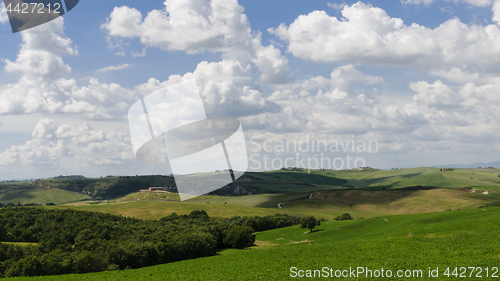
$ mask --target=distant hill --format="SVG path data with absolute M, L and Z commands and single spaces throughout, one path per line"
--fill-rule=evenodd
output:
M 473 168 L 461 168 L 456 165 L 448 165 L 440 167 L 456 168 L 452 171 L 434 167 L 424 167 L 409 169 L 379 170 L 375 169 L 355 169 L 338 171 L 332 170 L 307 170 L 293 171 L 281 170 L 265 172 L 248 172 L 237 181 L 213 191 L 209 195 L 228 196 L 240 196 L 260 194 L 304 193 L 331 190 L 384 190 L 412 188 L 418 190 L 437 187 L 466 190 L 474 188 L 489 191 L 500 191 L 500 169 L 489 169 L 485 167 L 500 167 L 500 163 L 472 163 Z M 61 189 L 89 196 L 95 200 L 107 200 L 119 198 L 152 187 L 168 187 L 167 190 L 171 192 L 177 192 L 174 176 L 150 175 L 148 176 L 111 176 L 100 178 L 85 178 L 81 176 L 70 176 L 38 180 L 31 182 L 18 182 L 0 183 L 0 192 L 6 196 L 10 193 L 27 190 Z M 17 197 L 13 196 L 5 203 L 12 202 Z M 496 195 L 500 198 L 500 192 Z
M 0 192 L 0 207 L 4 204 L 20 204 L 45 205 L 48 203 L 56 204 L 60 204 L 79 201 L 86 200 L 90 200 L 90 196 L 80 193 L 69 191 L 68 190 L 39 188 L 30 189 L 26 188 L 26 189 L 13 190 L 8 192 Z
M 60 176 L 55 178 L 43 179 L 30 182 L 10 182 L 0 183 L 0 194 L 9 199 L 2 203 L 17 202 L 11 200 L 18 200 L 14 194 L 20 194 L 21 191 L 34 190 L 61 189 L 89 197 L 99 200 L 116 198 L 151 187 L 171 187 L 175 186 L 175 182 L 172 176 L 153 175 L 149 176 L 110 176 L 102 178 L 86 178 L 82 176 Z M 35 202 L 30 199 L 26 199 L 30 202 Z
M 488 162 L 486 163 L 482 162 L 478 162 L 470 164 L 452 164 L 435 166 L 435 167 L 440 168 L 475 168 L 482 167 L 482 168 L 489 167 L 496 167 L 494 168 L 500 167 L 500 161 L 496 161 L 492 162 Z
M 427 167 L 444 168 L 477 168 L 481 167 L 482 168 L 491 167 L 500 168 L 500 161 L 496 161 L 492 162 L 479 162 L 468 164 L 455 164 L 435 165 L 430 165 Z M 399 169 L 412 169 L 422 167 L 420 166 L 400 166 Z

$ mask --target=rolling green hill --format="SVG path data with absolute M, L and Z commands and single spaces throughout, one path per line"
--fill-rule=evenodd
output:
M 439 168 L 432 168 L 424 167 L 412 169 L 383 170 L 371 169 L 334 171 L 328 170 L 292 171 L 248 172 L 239 180 L 223 188 L 213 191 L 211 195 L 230 196 L 257 194 L 302 193 L 330 190 L 359 189 L 396 189 L 421 186 L 426 187 L 435 187 L 461 189 L 473 188 L 490 191 L 494 193 L 500 192 L 500 169 L 455 169 L 451 171 L 443 171 Z M 173 176 L 156 176 L 115 176 L 96 179 L 84 178 L 56 178 L 39 180 L 31 182 L 11 183 L 0 183 L 0 190 L 4 193 L 16 190 L 43 188 L 61 189 L 86 194 L 97 200 L 106 200 L 119 198 L 131 193 L 154 186 L 167 187 L 175 187 L 175 182 Z
M 176 186 L 173 177 L 169 176 L 158 176 L 111 176 L 97 179 L 91 178 L 61 178 L 61 177 L 46 179 L 42 179 L 30 182 L 0 183 L 0 192 L 5 195 L 15 198 L 15 192 L 38 189 L 49 190 L 47 189 L 64 190 L 87 195 L 83 198 L 90 198 L 98 200 L 103 200 L 117 198 L 126 195 L 130 193 L 137 192 L 142 189 L 146 189 L 152 186 Z M 1 200 L 0 203 L 8 203 Z M 64 202 L 71 202 L 77 200 L 72 200 Z M 12 193 L 14 195 L 8 195 Z
M 330 219 L 344 212 L 349 212 L 356 218 L 366 218 L 389 214 L 404 214 L 442 211 L 472 208 L 484 205 L 498 205 L 500 201 L 500 169 L 456 169 L 452 171 L 424 167 L 412 169 L 382 170 L 371 169 L 342 171 L 319 170 L 305 171 L 287 171 L 283 170 L 258 173 L 250 173 L 230 186 L 241 186 L 240 190 L 258 190 L 258 194 L 241 196 L 235 196 L 231 189 L 223 188 L 211 195 L 202 196 L 180 203 L 177 193 L 157 192 L 136 192 L 151 186 L 175 186 L 174 177 L 166 176 L 109 177 L 97 179 L 75 178 L 56 178 L 20 183 L 0 183 L 0 203 L 31 203 L 44 204 L 50 202 L 60 204 L 88 199 L 101 200 L 97 202 L 78 202 L 63 207 L 112 213 L 144 219 L 158 219 L 173 212 L 186 214 L 195 209 L 204 209 L 213 217 L 230 217 L 234 215 L 264 215 L 284 212 L 301 216 L 310 215 Z M 282 208 L 277 207 L 278 202 Z
M 457 275 L 461 273 L 460 267 L 474 267 L 473 277 L 479 272 L 477 267 L 483 268 L 481 275 L 486 281 L 486 267 L 490 278 L 499 266 L 500 258 L 500 228 L 498 221 L 500 214 L 500 207 L 492 207 L 456 211 L 420 214 L 384 216 L 361 220 L 324 222 L 312 234 L 296 226 L 257 233 L 257 246 L 246 250 L 226 250 L 215 256 L 177 262 L 140 269 L 77 275 L 69 275 L 39 278 L 20 278 L 12 280 L 197 280 L 285 280 L 300 270 L 319 270 L 318 274 L 323 274 L 322 268 L 338 270 L 360 267 L 374 271 L 383 269 L 387 273 L 388 269 L 395 277 L 400 269 L 402 274 L 421 274 L 422 278 L 405 278 L 411 280 L 443 280 L 466 279 L 453 276 L 453 268 L 458 267 Z M 439 268 L 439 278 L 428 278 L 429 268 L 433 270 Z M 358 280 L 367 277 L 362 274 L 356 277 L 342 278 L 344 280 Z M 451 268 L 449 277 L 445 276 L 446 268 Z M 466 268 L 466 278 L 471 274 L 471 269 Z M 384 280 L 401 280 L 396 278 L 376 278 Z
M 332 219 L 344 212 L 348 212 L 355 218 L 367 218 L 383 215 L 421 213 L 475 208 L 485 205 L 491 206 L 500 204 L 499 198 L 462 190 L 437 188 L 425 190 L 397 189 L 391 190 L 336 190 L 313 192 L 246 195 L 248 196 L 220 196 L 212 195 L 202 196 L 183 202 L 179 201 L 177 194 L 162 192 L 143 192 L 130 194 L 125 197 L 103 203 L 94 203 L 82 202 L 58 206 L 54 208 L 70 208 L 80 210 L 96 211 L 145 219 L 158 219 L 173 212 L 180 214 L 187 214 L 193 210 L 200 209 L 206 210 L 211 217 L 224 217 L 257 215 L 262 216 L 270 214 L 283 213 L 301 216 L 313 215 L 319 218 Z M 277 203 L 281 203 L 282 208 L 277 207 Z
M 14 190 L 0 193 L 0 202 L 5 204 L 9 203 L 16 204 L 20 203 L 23 204 L 31 204 L 31 203 L 44 205 L 48 203 L 60 204 L 90 199 L 90 196 L 83 194 L 78 193 L 65 190 L 56 189 L 38 188 L 32 189 L 26 189 Z

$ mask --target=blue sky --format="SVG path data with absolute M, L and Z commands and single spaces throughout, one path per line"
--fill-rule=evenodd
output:
M 361 2 L 355 1 L 236 1 L 232 0 L 104 1 L 84 0 L 63 18 L 20 33 L 12 34 L 4 10 L 0 17 L 0 179 L 55 176 L 61 174 L 83 174 L 87 176 L 170 173 L 168 168 L 144 164 L 135 159 L 126 117 L 129 106 L 151 92 L 187 79 L 196 78 L 207 115 L 229 115 L 241 119 L 249 150 L 253 144 L 250 139 L 257 136 L 261 140 L 300 141 L 312 136 L 325 140 L 379 141 L 379 150 L 374 153 L 359 152 L 349 156 L 363 158 L 365 165 L 383 168 L 497 161 L 500 123 L 496 121 L 499 112 L 500 0 L 401 0 Z M 276 152 L 267 155 L 272 158 L 284 158 L 295 155 L 292 151 Z M 326 155 L 331 158 L 348 156 L 341 151 Z M 316 152 L 306 152 L 303 157 L 321 157 Z

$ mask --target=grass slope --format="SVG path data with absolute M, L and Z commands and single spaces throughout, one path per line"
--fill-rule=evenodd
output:
M 455 169 L 452 171 L 443 171 L 439 168 L 423 167 L 421 168 L 407 169 L 385 170 L 368 169 L 364 170 L 350 170 L 336 171 L 324 170 L 282 171 L 284 170 L 256 173 L 246 173 L 254 179 L 242 181 L 237 181 L 235 184 L 249 189 L 256 188 L 262 193 L 278 193 L 311 192 L 319 190 L 360 189 L 397 189 L 414 186 L 426 186 L 448 188 L 491 187 L 492 190 L 500 190 L 500 169 Z
M 498 267 L 500 260 L 500 228 L 498 221 L 500 214 L 500 207 L 491 207 L 448 212 L 386 216 L 360 220 L 323 222 L 316 232 L 309 233 L 297 226 L 263 232 L 257 235 L 257 246 L 246 250 L 226 250 L 216 256 L 178 262 L 141 269 L 78 275 L 69 275 L 39 278 L 19 278 L 14 280 L 209 280 L 281 280 L 290 279 L 290 267 L 296 267 L 303 270 L 320 270 L 324 267 L 343 270 L 352 267 L 366 267 L 372 270 L 391 270 L 395 275 L 398 270 L 422 270 L 424 277 L 417 280 L 437 280 L 454 279 L 443 276 L 446 267 L 490 267 Z M 439 267 L 440 278 L 432 279 L 428 277 L 428 268 L 435 269 Z M 400 280 L 396 278 L 379 278 L 383 280 Z M 357 280 L 361 278 L 344 278 L 341 280 Z M 405 278 L 413 281 L 418 278 Z
M 93 211 L 113 214 L 142 219 L 149 219 L 156 220 L 175 212 L 178 214 L 188 214 L 193 210 L 204 210 L 212 217 L 250 216 L 257 215 L 262 216 L 276 213 L 280 213 L 279 209 L 272 210 L 268 209 L 251 207 L 241 205 L 229 204 L 219 205 L 202 203 L 196 204 L 189 204 L 181 202 L 142 201 L 135 202 L 115 203 L 103 203 L 95 205 L 91 204 L 83 204 L 56 206 L 48 206 L 45 208 L 69 208 L 79 210 Z
M 349 171 L 334 171 L 335 177 L 345 179 L 348 185 L 355 187 L 372 188 L 402 188 L 410 186 L 429 186 L 455 188 L 482 186 L 491 186 L 500 187 L 500 179 L 498 176 L 500 173 L 500 169 L 455 169 L 452 171 L 443 171 L 439 168 L 424 167 L 420 168 L 408 169 L 385 170 Z M 327 175 L 328 171 L 314 171 L 315 174 L 322 175 Z
M 65 203 L 78 201 L 86 199 L 90 199 L 89 195 L 79 194 L 75 192 L 57 189 L 36 188 L 34 189 L 26 189 L 7 191 L 0 193 L 0 203 L 27 204 L 32 203 L 45 205 L 46 203 L 50 203 L 61 204 Z
M 319 209 L 325 211 L 347 211 L 356 214 L 356 212 L 364 212 L 380 214 L 406 214 L 432 212 L 474 208 L 484 205 L 497 205 L 500 203 L 498 199 L 483 195 L 477 193 L 473 194 L 459 190 L 447 189 L 413 190 L 398 189 L 394 190 L 354 190 L 336 191 L 318 192 L 314 194 L 311 200 L 305 200 L 295 201 L 283 204 L 284 209 L 292 208 L 313 209 Z

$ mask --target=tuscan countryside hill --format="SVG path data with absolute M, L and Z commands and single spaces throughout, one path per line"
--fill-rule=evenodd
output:
M 206 195 L 181 203 L 176 192 L 174 179 L 170 176 L 110 176 L 98 179 L 62 177 L 25 182 L 1 183 L 0 204 L 41 204 L 54 203 L 59 207 L 101 211 L 147 219 L 157 219 L 170 212 L 187 213 L 194 209 L 203 209 L 215 217 L 229 217 L 233 215 L 258 214 L 269 214 L 281 212 L 319 215 L 329 219 L 347 210 L 355 217 L 371 217 L 383 214 L 400 214 L 430 212 L 462 209 L 486 205 L 497 205 L 500 199 L 500 169 L 488 168 L 470 168 L 454 169 L 422 167 L 424 168 L 383 170 L 369 168 L 339 171 L 325 170 L 282 170 L 257 173 L 248 173 L 236 182 Z M 166 190 L 142 192 L 150 187 L 160 187 Z

